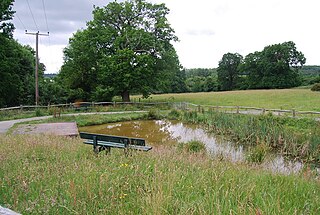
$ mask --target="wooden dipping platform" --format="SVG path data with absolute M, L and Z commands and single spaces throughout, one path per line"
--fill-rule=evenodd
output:
M 48 134 L 60 136 L 72 136 L 70 137 L 78 136 L 78 128 L 76 122 L 66 122 L 62 123 L 53 123 L 33 124 L 25 124 L 19 125 L 14 129 L 13 134 Z

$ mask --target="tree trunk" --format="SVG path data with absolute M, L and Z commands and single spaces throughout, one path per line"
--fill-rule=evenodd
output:
M 125 91 L 121 93 L 122 101 L 123 102 L 130 102 L 130 96 L 129 91 Z

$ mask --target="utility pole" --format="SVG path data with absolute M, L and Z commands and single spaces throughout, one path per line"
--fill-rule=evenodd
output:
M 38 45 L 38 37 L 41 36 L 49 36 L 49 32 L 46 34 L 40 34 L 39 31 L 30 33 L 26 30 L 26 34 L 31 35 L 35 35 L 36 37 L 36 53 L 35 70 L 35 103 L 37 107 L 39 103 L 39 94 L 38 77 L 39 64 Z

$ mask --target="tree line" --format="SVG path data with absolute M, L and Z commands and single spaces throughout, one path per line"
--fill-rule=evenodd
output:
M 208 68 L 186 69 L 180 64 L 178 56 L 172 42 L 179 40 L 166 18 L 170 11 L 164 4 L 155 4 L 149 3 L 144 0 L 131 0 L 121 2 L 113 1 L 102 7 L 94 7 L 92 20 L 87 22 L 86 28 L 77 31 L 69 40 L 69 44 L 64 50 L 64 62 L 58 75 L 53 78 L 44 78 L 45 65 L 40 64 L 39 90 L 41 104 L 73 102 L 77 100 L 92 101 L 109 101 L 115 96 L 120 96 L 123 101 L 130 101 L 130 95 L 137 94 L 147 97 L 152 93 L 174 93 L 253 89 L 290 88 L 303 84 L 319 81 L 313 76 L 319 71 L 317 66 L 305 69 L 305 74 L 311 74 L 304 82 L 299 72 L 306 60 L 302 52 L 298 51 L 293 41 L 266 46 L 263 50 L 251 53 L 244 57 L 237 53 L 225 53 L 219 63 L 218 68 L 214 69 Z M 35 80 L 34 74 L 35 60 L 35 52 L 31 47 L 22 45 L 13 39 L 14 26 L 10 21 L 14 15 L 12 8 L 14 0 L 2 0 L 0 7 L 0 96 L 0 107 L 13 106 L 24 104 L 34 104 Z

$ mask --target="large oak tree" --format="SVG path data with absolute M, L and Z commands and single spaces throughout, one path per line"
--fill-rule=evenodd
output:
M 72 83 L 74 88 L 80 89 L 86 93 L 93 95 L 101 93 L 108 94 L 120 95 L 123 101 L 130 101 L 130 93 L 140 93 L 147 97 L 155 87 L 156 88 L 166 75 L 167 69 L 163 67 L 164 63 L 168 58 L 168 54 L 172 53 L 172 59 L 176 57 L 174 49 L 170 42 L 178 40 L 166 17 L 170 10 L 163 4 L 152 4 L 142 0 L 128 0 L 130 1 L 119 2 L 115 1 L 102 8 L 96 7 L 93 12 L 94 17 L 93 20 L 87 23 L 87 29 L 77 32 L 71 40 L 69 45 L 65 50 L 65 62 L 61 72 L 61 76 L 68 77 L 70 83 Z M 89 99 L 88 96 L 84 99 Z

